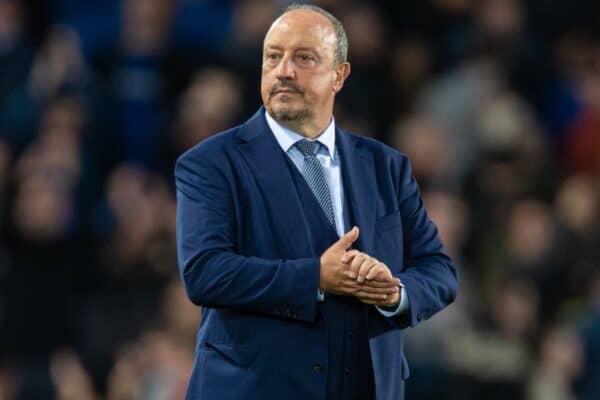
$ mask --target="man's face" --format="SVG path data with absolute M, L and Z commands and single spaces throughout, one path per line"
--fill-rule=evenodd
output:
M 336 44 L 335 32 L 331 23 L 323 15 L 307 10 L 295 10 L 285 14 L 274 23 L 266 36 L 264 43 L 261 88 L 262 100 L 269 114 L 281 122 L 329 121 L 333 110 L 333 102 L 335 94 L 341 87 L 334 59 Z

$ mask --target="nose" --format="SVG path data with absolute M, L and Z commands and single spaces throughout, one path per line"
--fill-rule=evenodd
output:
M 293 61 L 290 57 L 286 56 L 281 59 L 276 71 L 278 79 L 282 80 L 289 79 L 295 79 L 295 67 Z

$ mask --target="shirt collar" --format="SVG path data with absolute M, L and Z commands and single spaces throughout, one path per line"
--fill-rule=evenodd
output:
M 278 143 L 282 149 L 286 152 L 297 142 L 307 138 L 282 125 L 271 117 L 269 113 L 265 111 L 266 120 Z M 327 127 L 317 138 L 307 140 L 316 140 L 326 148 L 332 160 L 334 158 L 335 146 L 335 121 L 332 115 L 331 123 Z

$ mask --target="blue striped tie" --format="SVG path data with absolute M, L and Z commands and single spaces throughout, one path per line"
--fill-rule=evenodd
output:
M 294 144 L 304 156 L 304 161 L 302 169 L 302 174 L 318 201 L 328 220 L 334 229 L 334 231 L 336 226 L 333 209 L 329 191 L 329 187 L 325 178 L 323 169 L 316 156 L 320 145 L 319 142 L 302 139 Z

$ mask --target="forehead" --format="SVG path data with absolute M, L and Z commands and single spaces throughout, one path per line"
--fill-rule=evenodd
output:
M 334 29 L 331 22 L 324 16 L 311 10 L 295 10 L 284 14 L 275 21 L 270 28 L 265 38 L 264 46 L 278 46 L 282 47 L 291 46 L 308 46 L 317 48 L 335 48 L 336 39 Z

